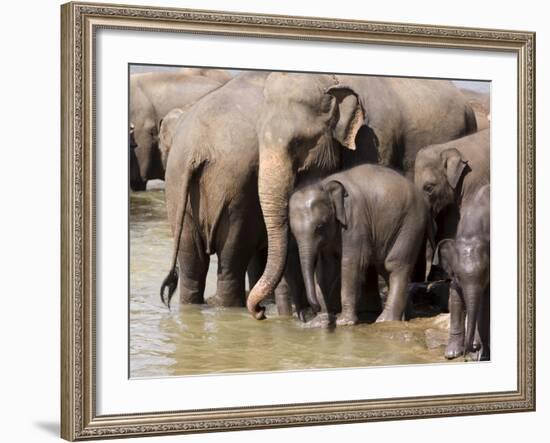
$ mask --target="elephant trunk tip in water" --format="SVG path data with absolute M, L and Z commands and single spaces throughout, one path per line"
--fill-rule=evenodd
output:
M 247 308 L 251 315 L 257 320 L 266 320 L 265 312 L 265 308 L 255 301 L 259 298 L 261 300 L 266 297 L 260 297 L 257 293 L 262 293 L 267 289 L 260 279 L 251 291 L 247 300 Z

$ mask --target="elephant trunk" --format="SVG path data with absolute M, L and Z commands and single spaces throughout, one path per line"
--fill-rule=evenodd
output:
M 482 292 L 479 288 L 469 285 L 463 288 L 464 299 L 466 307 L 466 313 L 467 315 L 465 341 L 464 349 L 465 355 L 474 351 L 474 346 L 473 346 L 476 330 Z
M 294 186 L 295 174 L 292 168 L 292 164 L 281 148 L 278 153 L 269 148 L 260 148 L 260 156 L 258 186 L 259 197 L 268 237 L 268 244 L 267 261 L 263 274 L 250 292 L 247 302 L 247 307 L 249 311 L 257 320 L 265 319 L 264 309 L 258 304 L 274 291 L 282 276 L 286 261 L 288 242 L 288 203 L 291 192 Z
M 316 248 L 299 244 L 299 250 L 300 262 L 306 290 L 306 295 L 309 303 L 316 312 L 320 312 L 321 308 L 317 298 L 314 276 L 316 264 L 317 254 Z

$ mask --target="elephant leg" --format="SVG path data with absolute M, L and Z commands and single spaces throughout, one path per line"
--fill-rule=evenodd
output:
M 341 287 L 340 270 L 336 264 L 340 262 L 336 257 L 320 254 L 319 260 L 317 266 L 317 280 L 319 284 L 317 295 L 319 293 L 319 303 L 323 311 L 329 314 L 335 314 L 341 311 L 341 306 L 340 291 Z
M 341 265 L 341 302 L 342 310 L 337 319 L 336 325 L 341 326 L 353 325 L 358 323 L 357 308 L 357 302 L 364 286 L 365 274 L 368 268 L 368 263 L 361 264 L 359 258 L 353 257 L 347 257 L 343 254 Z
M 446 359 L 452 359 L 464 355 L 465 321 L 465 305 L 463 299 L 459 293 L 455 283 L 453 282 L 450 287 L 449 294 L 450 327 L 448 343 L 446 348 L 445 355 Z
M 180 297 L 180 303 L 185 304 L 200 304 L 204 303 L 204 293 L 205 285 L 209 264 L 209 257 L 202 246 L 202 242 L 192 223 L 187 217 L 185 220 L 181 238 L 180 247 L 178 256 L 179 272 L 179 277 L 178 281 Z
M 371 266 L 367 271 L 366 278 L 364 296 L 360 298 L 358 306 L 358 313 L 372 313 L 378 315 L 382 312 L 382 302 L 380 296 L 380 285 L 378 276 L 378 272 L 375 266 Z
M 278 315 L 288 317 L 292 317 L 292 307 L 290 299 L 290 292 L 288 284 L 286 279 L 284 275 L 281 279 L 274 292 Z
M 301 269 L 298 251 L 295 241 L 290 241 L 286 267 L 285 269 L 284 278 L 286 280 L 288 287 L 289 298 L 294 305 L 295 310 L 298 317 L 304 323 L 306 319 L 306 310 L 308 306 L 308 303 L 305 296 L 305 289 L 304 280 Z
M 216 295 L 209 300 L 209 304 L 226 307 L 241 307 L 245 305 L 245 276 L 247 267 L 248 259 L 237 251 L 232 250 L 230 251 L 222 251 L 218 256 L 218 266 Z
M 490 288 L 488 287 L 485 292 L 480 311 L 479 322 L 478 320 L 480 339 L 481 337 L 481 352 L 480 359 L 484 361 L 490 360 Z
M 302 275 L 297 245 L 292 235 L 289 241 L 285 270 L 282 277 L 275 290 L 275 298 L 279 315 L 286 316 L 292 316 L 292 304 L 294 304 L 296 314 L 302 322 L 306 322 L 306 317 L 305 312 L 308 305 L 305 295 L 305 288 Z
M 402 319 L 407 304 L 408 286 L 413 268 L 409 265 L 404 265 L 393 267 L 385 266 L 389 274 L 389 285 L 388 296 L 383 310 L 376 320 L 377 322 L 390 321 L 398 321 Z
M 246 301 L 245 288 L 245 277 L 247 268 L 253 253 L 251 243 L 247 241 L 246 232 L 246 225 L 243 219 L 233 220 L 229 216 L 223 218 L 219 223 L 216 235 L 216 248 L 218 259 L 217 282 L 216 295 L 207 301 L 208 303 L 216 306 L 231 307 L 240 307 L 244 306 Z

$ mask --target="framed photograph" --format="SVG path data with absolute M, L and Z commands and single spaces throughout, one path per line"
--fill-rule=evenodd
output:
M 535 34 L 530 32 L 82 3 L 61 6 L 62 38 L 62 313 L 61 435 L 68 440 L 189 433 L 527 411 L 535 410 Z

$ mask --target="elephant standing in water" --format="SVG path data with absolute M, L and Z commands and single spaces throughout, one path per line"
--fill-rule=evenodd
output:
M 451 317 L 451 323 L 445 356 L 449 359 L 479 351 L 479 358 L 483 360 L 490 359 L 490 236 L 490 185 L 485 185 L 464 205 L 463 214 L 460 220 L 455 238 L 444 240 L 438 245 L 438 258 L 452 279 L 449 302 Z M 464 314 L 466 311 L 466 331 Z M 477 332 L 478 340 L 473 340 Z
M 337 321 L 337 325 L 352 325 L 358 323 L 357 304 L 364 293 L 368 267 L 374 267 L 379 274 L 383 276 L 389 285 L 388 299 L 378 321 L 401 320 L 407 301 L 407 288 L 415 266 L 423 239 L 427 236 L 428 210 L 421 192 L 417 190 L 412 182 L 397 172 L 385 167 L 366 164 L 331 175 L 320 181 L 302 188 L 291 195 L 289 210 L 291 230 L 298 244 L 300 260 L 309 303 L 320 312 L 318 323 L 325 327 L 330 323 L 327 304 L 335 282 L 341 278 L 341 312 Z M 320 286 L 320 294 L 316 294 L 314 273 Z
M 445 142 L 476 131 L 475 115 L 464 97 L 453 84 L 447 81 L 378 77 L 272 73 L 265 80 L 264 91 L 265 103 L 257 121 L 259 148 L 259 196 L 268 236 L 268 254 L 265 272 L 251 291 L 247 301 L 248 310 L 257 319 L 265 318 L 260 302 L 272 293 L 281 279 L 286 263 L 289 243 L 288 206 L 290 195 L 295 188 L 339 170 L 363 163 L 379 163 L 402 171 L 411 176 L 414 169 L 414 160 L 419 149 L 429 144 Z
M 267 73 L 241 73 L 221 88 L 212 92 L 197 103 L 175 123 L 167 164 L 165 192 L 168 216 L 174 237 L 174 247 L 169 273 L 161 288 L 161 298 L 167 305 L 178 285 L 181 303 L 203 303 L 205 282 L 211 254 L 218 254 L 217 294 L 208 303 L 224 306 L 245 306 L 245 275 L 247 268 L 253 285 L 263 270 L 262 249 L 265 255 L 266 234 L 258 196 L 258 141 L 256 129 L 257 117 L 264 103 L 263 86 Z
M 188 107 L 204 96 L 221 86 L 232 77 L 225 72 L 216 70 L 184 69 L 177 71 L 155 72 L 132 74 L 130 78 L 130 107 L 129 111 L 130 127 L 130 185 L 132 190 L 144 190 L 149 179 L 164 179 L 165 169 L 162 164 L 160 153 L 158 149 L 158 135 L 162 119 L 171 110 L 177 107 Z
M 480 190 L 487 187 L 487 194 L 490 181 L 490 129 L 485 129 L 474 134 L 443 144 L 425 147 L 418 154 L 415 167 L 415 184 L 423 191 L 431 209 L 432 217 L 437 221 L 436 242 L 445 239 L 454 239 L 465 234 L 460 231 L 467 228 L 473 223 L 480 228 L 480 236 L 489 226 L 477 221 L 471 222 L 463 218 L 469 213 L 484 200 L 480 196 Z M 463 353 L 464 345 L 463 323 L 460 327 L 460 318 L 464 319 L 463 315 L 452 314 L 454 319 L 451 325 L 451 333 L 446 353 L 447 358 L 453 358 Z M 463 309 L 463 305 L 457 294 L 456 280 L 450 289 L 449 306 L 451 313 Z M 438 245 L 439 255 L 445 257 L 450 244 L 457 245 L 456 241 L 443 241 Z M 445 263 L 453 262 L 450 260 L 441 260 L 442 267 L 451 277 L 456 274 L 452 267 L 446 267 Z M 459 251 L 453 246 L 450 251 L 457 250 L 452 256 L 461 258 L 466 249 Z M 485 265 L 480 265 L 476 271 L 478 274 L 483 271 Z M 472 339 L 475 343 L 474 347 L 480 347 L 479 339 Z M 472 321 L 476 316 L 469 316 Z

